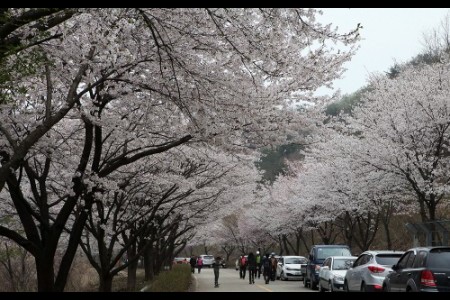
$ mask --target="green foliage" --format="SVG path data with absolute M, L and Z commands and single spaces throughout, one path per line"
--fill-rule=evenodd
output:
M 299 151 L 303 149 L 303 145 L 293 144 L 288 144 L 279 146 L 274 149 L 263 149 L 261 159 L 255 163 L 257 168 L 264 171 L 262 182 L 273 183 L 279 174 L 285 175 L 288 169 L 286 160 L 296 160 L 304 158 Z
M 445 46 L 442 48 L 436 48 L 428 49 L 418 54 L 412 58 L 408 62 L 401 64 L 396 63 L 391 67 L 387 73 L 390 79 L 396 78 L 401 72 L 404 68 L 412 66 L 413 67 L 419 67 L 422 65 L 430 65 L 438 63 L 442 61 L 443 57 L 447 56 L 448 57 L 450 53 L 450 46 Z
M 44 64 L 49 62 L 41 50 L 36 48 L 30 51 L 23 52 L 19 52 L 14 59 L 14 64 L 6 63 L 5 60 L 0 61 L 0 104 L 7 102 L 17 97 L 17 95 L 24 95 L 27 91 L 23 86 L 19 84 L 19 80 L 20 80 L 28 76 L 37 74 L 39 71 L 43 73 L 43 68 Z
M 2 245 L 2 246 L 0 249 L 0 261 L 6 263 L 8 259 L 14 259 L 18 258 L 22 256 L 24 251 L 26 251 L 14 244 L 7 248 L 6 247 Z
M 37 9 L 35 13 L 31 9 L 19 17 L 12 15 L 7 9 L 3 9 L 0 13 L 0 23 L 3 29 L 9 27 L 5 24 L 13 24 L 18 17 L 24 25 L 17 28 L 33 26 L 36 32 L 23 35 L 14 31 L 10 33 L 10 38 L 4 39 L 0 42 L 0 104 L 12 101 L 14 101 L 15 97 L 26 94 L 26 89 L 19 83 L 26 77 L 30 75 L 34 75 L 38 72 L 43 72 L 43 65 L 48 62 L 43 51 L 39 46 L 44 41 L 50 38 L 50 33 L 45 29 L 39 29 L 39 25 L 46 29 L 43 25 L 47 20 L 42 15 L 50 14 L 58 9 L 49 8 L 47 9 Z M 28 18 L 24 17 L 27 13 Z
M 361 88 L 355 92 L 348 95 L 347 94 L 342 97 L 339 101 L 332 103 L 327 106 L 325 111 L 326 115 L 331 116 L 337 116 L 342 112 L 346 114 L 350 114 L 354 106 L 358 104 L 361 100 L 363 94 L 371 90 L 371 86 L 366 86 L 362 88 Z
M 186 264 L 177 264 L 172 267 L 172 270 L 168 271 L 162 271 L 159 275 L 155 277 L 154 281 L 151 283 L 150 292 L 187 292 L 191 283 L 191 269 L 190 265 Z

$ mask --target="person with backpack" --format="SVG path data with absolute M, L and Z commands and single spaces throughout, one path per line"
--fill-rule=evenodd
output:
M 254 278 L 255 280 L 256 270 L 256 259 L 253 253 L 254 252 L 250 252 L 247 259 L 247 263 L 249 274 L 249 284 L 253 284 L 255 283 Z
M 271 262 L 268 252 L 262 260 L 263 273 L 263 277 L 265 281 L 266 284 L 269 284 L 269 282 L 271 275 Z
M 258 279 L 259 279 L 261 275 L 262 259 L 259 249 L 256 253 L 255 260 L 256 258 L 256 268 Z M 256 278 L 256 273 L 255 276 Z
M 246 259 L 245 255 L 242 255 L 242 256 L 239 263 L 240 269 L 240 278 L 245 279 L 246 273 L 247 261 L 247 257 Z
M 199 256 L 197 260 L 197 264 L 198 272 L 199 274 L 201 270 L 203 265 L 203 261 L 201 257 Z
M 192 255 L 190 259 L 191 272 L 194 273 L 195 273 L 196 259 L 194 255 Z
M 276 273 L 278 262 L 278 261 L 275 257 L 275 253 L 272 253 L 271 256 L 270 261 L 271 259 L 271 280 L 274 281 L 275 281 L 276 277 Z

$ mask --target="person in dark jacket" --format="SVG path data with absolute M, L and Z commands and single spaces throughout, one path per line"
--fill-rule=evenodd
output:
M 254 279 L 256 274 L 256 259 L 252 251 L 248 255 L 247 262 L 247 266 L 249 273 L 249 284 L 253 284 L 255 283 Z
M 219 286 L 218 280 L 219 278 L 219 272 L 221 264 L 221 257 L 217 256 L 215 259 L 215 260 L 212 265 L 213 266 L 214 274 L 214 284 L 217 289 Z
M 195 273 L 196 259 L 196 257 L 195 256 L 191 256 L 190 260 L 191 272 L 194 273 Z
M 271 267 L 270 254 L 267 253 L 265 257 L 263 257 L 262 262 L 263 272 L 263 276 L 266 284 L 269 284 L 269 282 L 271 275 Z
M 270 261 L 271 259 L 271 281 L 275 281 L 276 277 L 276 273 L 278 262 L 278 261 L 275 257 L 275 253 L 272 253 L 271 256 Z

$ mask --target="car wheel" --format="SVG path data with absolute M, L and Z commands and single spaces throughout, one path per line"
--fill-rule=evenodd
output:
M 344 291 L 347 292 L 351 292 L 349 290 L 347 281 L 344 281 Z
M 303 280 L 303 284 L 305 288 L 308 288 L 308 282 L 306 276 L 304 276 Z
M 334 292 L 334 290 L 333 285 L 331 281 L 329 281 L 329 290 L 330 292 Z
M 360 291 L 363 292 L 368 292 L 367 288 L 364 282 L 361 284 L 361 288 Z
M 319 281 L 319 292 L 325 292 L 325 289 L 323 288 L 321 283 Z
M 310 280 L 310 287 L 312 290 L 316 290 L 318 287 L 317 288 L 317 284 L 313 279 L 313 277 L 311 277 Z M 314 276 L 313 274 L 312 276 Z

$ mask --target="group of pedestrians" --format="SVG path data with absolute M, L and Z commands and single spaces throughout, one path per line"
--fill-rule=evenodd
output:
M 257 251 L 255 256 L 251 251 L 247 256 L 245 255 L 240 256 L 238 260 L 239 272 L 240 278 L 245 280 L 247 268 L 249 272 L 249 284 L 255 284 L 255 276 L 259 279 L 262 272 L 265 283 L 268 284 L 270 280 L 274 281 L 276 276 L 276 270 L 278 262 L 276 258 L 274 253 L 270 254 L 267 253 L 265 256 L 261 256 L 260 251 Z M 216 288 L 219 287 L 218 278 L 219 280 L 219 272 L 221 264 L 221 257 L 217 256 L 212 265 L 214 272 L 214 285 Z M 200 273 L 203 263 L 202 258 L 198 257 L 192 256 L 190 260 L 191 269 L 192 273 L 195 273 L 195 268 L 198 267 L 198 273 Z
M 262 258 L 262 262 L 264 273 L 263 272 L 264 279 L 266 284 L 269 284 L 269 281 L 275 281 L 278 262 L 278 261 L 275 257 L 275 252 L 270 255 L 268 253 Z
M 221 264 L 221 257 L 217 256 L 214 261 L 212 265 L 214 272 L 214 284 L 216 288 L 219 287 L 218 279 L 219 277 L 219 271 Z M 191 268 L 191 272 L 195 274 L 195 269 L 197 266 L 198 270 L 198 273 L 200 273 L 203 265 L 203 261 L 201 257 L 196 258 L 195 256 L 191 256 L 190 262 Z
M 247 268 L 249 272 L 249 284 L 253 284 L 256 282 L 254 280 L 256 276 L 259 280 L 263 269 L 263 277 L 267 285 L 270 280 L 274 281 L 276 276 L 276 271 L 278 263 L 274 253 L 270 254 L 267 253 L 265 256 L 261 256 L 260 251 L 257 251 L 255 256 L 251 251 L 246 258 L 245 254 L 241 256 L 238 261 L 239 270 L 239 274 L 241 279 L 245 279 L 246 275 Z
M 191 256 L 190 260 L 191 272 L 194 273 L 195 273 L 195 269 L 197 266 L 198 272 L 199 273 L 200 273 L 203 266 L 203 261 L 201 257 L 199 256 L 197 259 L 195 256 Z

